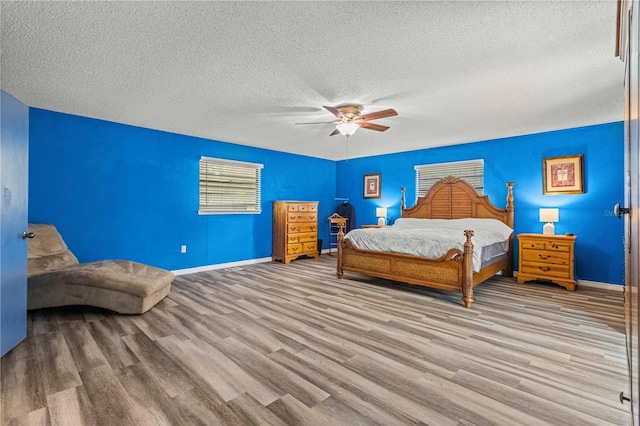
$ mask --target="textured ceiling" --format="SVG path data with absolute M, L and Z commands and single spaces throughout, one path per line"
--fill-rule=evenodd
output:
M 455 144 L 623 120 L 623 63 L 614 57 L 616 1 L 372 2 L 1 2 L 1 87 L 30 106 L 206 138 L 330 159 L 341 159 Z M 394 107 L 399 115 L 374 122 L 392 127 L 383 133 L 362 129 L 348 139 L 340 135 L 329 137 L 333 124 L 295 125 L 299 122 L 330 121 L 334 117 L 320 107 L 352 102 L 364 105 L 364 113 Z

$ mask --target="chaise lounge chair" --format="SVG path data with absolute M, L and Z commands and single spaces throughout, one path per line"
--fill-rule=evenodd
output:
M 28 229 L 30 233 L 35 233 L 35 237 L 28 242 L 28 291 L 27 306 L 29 310 L 50 307 L 73 305 L 88 305 L 107 309 L 124 314 L 142 314 L 159 302 L 169 293 L 174 274 L 166 270 L 130 261 L 116 260 L 107 260 L 80 264 L 75 256 L 69 249 L 54 226 L 47 224 L 29 224 Z

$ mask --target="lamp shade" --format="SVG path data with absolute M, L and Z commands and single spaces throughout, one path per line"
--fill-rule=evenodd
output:
M 348 137 L 349 136 L 354 134 L 360 126 L 358 124 L 351 122 L 343 122 L 336 125 L 337 130 L 343 135 Z
M 540 218 L 540 222 L 558 222 L 559 220 L 559 209 L 555 208 L 540 208 L 539 212 Z
M 387 208 L 382 207 L 378 207 L 377 209 L 376 207 L 376 215 L 378 218 L 378 226 L 383 228 L 386 224 Z

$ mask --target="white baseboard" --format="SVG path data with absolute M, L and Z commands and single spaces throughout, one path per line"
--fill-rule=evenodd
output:
M 587 287 L 598 288 L 606 290 L 622 292 L 624 291 L 624 285 L 605 283 L 585 280 L 581 280 L 577 280 L 577 285 Z
M 171 271 L 176 275 L 182 275 L 213 270 L 230 268 L 235 267 L 253 264 L 263 263 L 272 261 L 272 257 L 267 257 L 263 258 L 253 259 L 248 260 L 208 265 L 197 267 L 181 269 Z M 329 253 L 329 249 L 323 249 L 321 252 L 322 254 Z
M 260 263 L 271 262 L 272 260 L 271 257 L 262 258 L 240 261 L 217 264 L 207 265 L 198 267 L 175 270 L 171 271 L 176 275 L 181 275 L 194 273 L 207 271 L 219 269 L 223 269 L 241 266 Z
M 583 280 L 577 279 L 577 286 L 580 286 L 596 288 L 613 291 L 624 292 L 624 285 L 615 284 Z M 517 277 L 519 271 L 514 271 L 514 277 Z

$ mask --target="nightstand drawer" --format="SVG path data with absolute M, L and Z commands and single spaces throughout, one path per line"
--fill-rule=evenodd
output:
M 554 264 L 569 265 L 569 252 L 557 252 L 545 250 L 541 250 L 523 249 L 522 253 L 523 261 L 528 262 L 533 262 Z
M 538 250 L 547 250 L 561 252 L 570 252 L 571 244 L 559 242 L 538 240 L 539 241 L 524 241 L 521 246 L 523 250 L 527 250 L 531 249 Z
M 546 241 L 548 242 L 545 242 L 545 250 L 547 250 L 559 252 L 569 252 L 572 246 L 571 244 L 559 242 L 550 241 Z
M 568 265 L 562 265 L 542 263 L 531 262 L 523 265 L 521 273 L 526 274 L 530 274 L 542 277 L 561 278 L 570 278 L 570 270 Z

